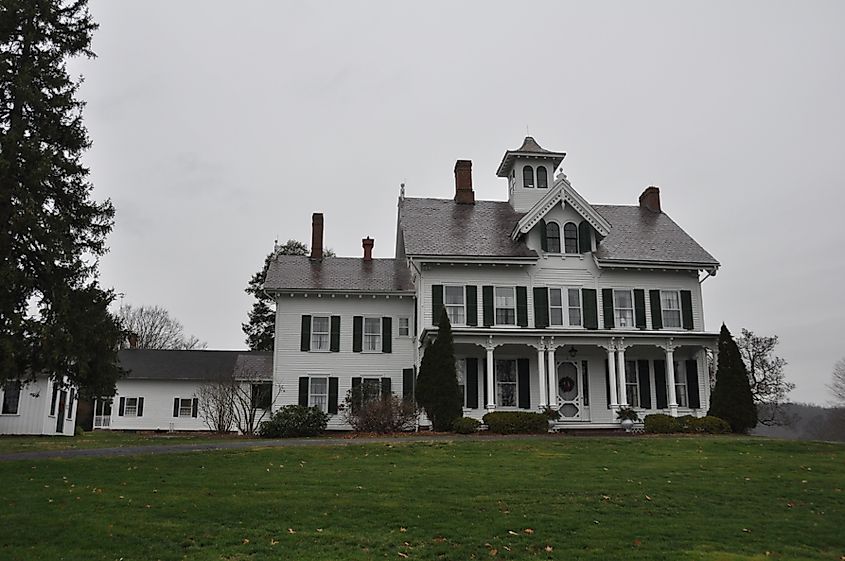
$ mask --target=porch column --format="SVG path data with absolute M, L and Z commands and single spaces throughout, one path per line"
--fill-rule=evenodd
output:
M 489 337 L 487 345 L 485 345 L 486 353 L 486 363 L 487 367 L 486 371 L 487 385 L 487 403 L 486 407 L 489 412 L 494 411 L 496 406 L 495 403 L 494 352 L 495 346 L 492 341 L 492 337 Z
M 538 377 L 539 385 L 539 407 L 542 408 L 546 407 L 548 403 L 547 401 L 546 386 L 547 380 L 545 370 L 545 342 L 544 338 L 541 338 L 537 350 Z
M 610 404 L 609 402 L 610 409 L 615 411 L 618 407 L 618 399 L 616 379 L 616 366 L 615 345 L 612 341 L 607 347 L 608 359 L 607 358 L 608 367 L 608 378 L 610 394 Z
M 678 412 L 678 408 L 675 384 L 674 355 L 674 351 L 675 347 L 671 339 L 664 348 L 665 350 L 666 371 L 668 390 L 668 395 L 670 412 L 670 416 L 677 417 Z
M 548 362 L 547 367 L 547 372 L 549 391 L 549 405 L 557 410 L 558 404 L 558 391 L 556 380 L 556 363 L 555 356 L 556 348 L 554 344 L 554 338 L 551 338 L 551 341 L 548 346 L 548 354 L 547 358 Z
M 619 344 L 617 347 L 617 354 L 618 360 L 617 371 L 618 381 L 619 403 L 620 407 L 628 407 L 626 384 L 626 376 L 625 353 L 626 346 Z

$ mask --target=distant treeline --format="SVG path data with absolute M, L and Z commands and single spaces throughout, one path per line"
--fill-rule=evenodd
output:
M 845 441 L 845 408 L 822 407 L 817 405 L 798 403 L 788 403 L 781 406 L 787 423 L 781 426 L 768 426 L 758 425 L 751 433 L 756 435 L 790 439 L 803 440 Z

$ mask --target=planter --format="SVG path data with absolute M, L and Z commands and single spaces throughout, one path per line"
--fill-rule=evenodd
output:
M 630 419 L 625 419 L 620 422 L 622 427 L 626 432 L 630 432 L 632 428 L 634 425 L 634 421 Z

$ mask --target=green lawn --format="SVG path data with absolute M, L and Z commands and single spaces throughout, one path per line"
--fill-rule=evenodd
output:
M 845 446 L 729 437 L 667 437 L 607 438 L 564 437 L 547 439 L 486 442 L 418 443 L 262 449 L 123 458 L 0 462 L 0 559 L 240 560 L 272 558 L 298 560 L 319 559 L 680 559 L 711 560 L 818 559 L 839 560 L 845 551 Z
M 235 440 L 244 438 L 235 435 L 215 436 L 204 433 L 193 434 L 187 433 L 163 433 L 159 434 L 148 432 L 139 433 L 118 431 L 95 431 L 84 433 L 80 436 L 68 437 L 46 436 L 0 436 L 0 453 L 9 453 L 33 451 L 119 447 L 147 445 L 190 444 L 205 442 L 219 442 L 223 440 Z

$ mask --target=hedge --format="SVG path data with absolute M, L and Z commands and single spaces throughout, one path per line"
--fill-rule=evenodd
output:
M 685 415 L 678 418 L 663 414 L 654 414 L 645 416 L 644 423 L 644 428 L 646 432 L 653 433 L 660 433 L 664 434 L 681 432 L 688 433 L 722 434 L 730 432 L 730 425 L 722 419 L 713 416 L 709 416 L 698 418 L 691 415 Z
M 541 413 L 525 412 L 506 411 L 502 412 L 494 412 L 488 413 L 483 416 L 483 422 L 488 426 L 488 432 L 502 434 L 539 434 L 548 432 L 548 423 L 547 416 Z
M 462 434 L 471 434 L 477 432 L 481 424 L 477 419 L 466 417 L 462 417 L 455 420 L 453 424 L 453 431 Z

